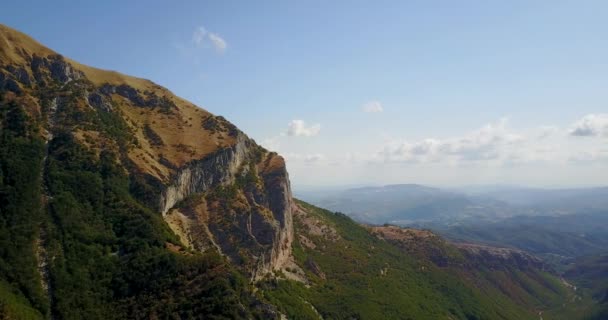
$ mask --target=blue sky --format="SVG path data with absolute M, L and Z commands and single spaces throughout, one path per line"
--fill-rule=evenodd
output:
M 214 113 L 223 115 L 258 141 L 286 156 L 293 184 L 297 187 L 313 186 L 416 183 L 444 186 L 503 183 L 551 187 L 600 185 L 608 182 L 608 1 L 197 1 L 20 1 L 3 4 L 0 22 L 27 33 L 58 52 L 86 64 L 150 79 Z

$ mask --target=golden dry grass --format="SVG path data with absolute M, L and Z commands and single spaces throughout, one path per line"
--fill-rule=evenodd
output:
M 232 146 L 236 140 L 224 132 L 210 132 L 203 128 L 201 121 L 212 114 L 177 96 L 169 90 L 149 80 L 125 75 L 114 71 L 104 70 L 84 65 L 70 59 L 65 58 L 75 69 L 83 72 L 87 79 L 97 86 L 108 84 L 116 86 L 121 85 L 127 85 L 138 90 L 140 94 L 147 92 L 152 93 L 159 97 L 165 97 L 175 104 L 176 109 L 172 109 L 170 114 L 161 112 L 156 108 L 149 108 L 136 106 L 128 100 L 118 95 L 113 95 L 113 99 L 125 119 L 133 131 L 140 147 L 130 149 L 128 156 L 142 171 L 150 174 L 166 182 L 174 171 L 171 167 L 180 167 L 193 160 L 197 160 L 224 147 Z M 10 64 L 27 66 L 29 60 L 34 54 L 42 57 L 58 54 L 25 34 L 0 24 L 0 64 L 6 65 Z M 146 125 L 162 138 L 163 145 L 154 146 L 149 142 L 144 133 L 143 129 Z M 108 145 L 108 141 L 100 141 L 93 143 L 84 139 L 84 133 L 77 133 L 76 137 L 95 149 Z M 171 164 L 167 167 L 166 160 Z M 165 160 L 163 165 L 161 158 Z
M 285 166 L 285 161 L 283 157 L 275 153 L 268 153 L 267 158 L 263 161 L 262 162 L 258 168 L 258 169 L 261 173 L 268 174 L 274 173 L 279 170 L 284 170 Z
M 136 124 L 132 127 L 141 147 L 131 149 L 128 157 L 142 168 L 163 180 L 170 174 L 171 170 L 159 162 L 162 156 L 174 166 L 180 167 L 192 160 L 199 159 L 223 147 L 230 146 L 235 143 L 234 139 L 223 132 L 211 133 L 203 128 L 202 121 L 209 113 L 191 104 L 177 105 L 177 110 L 173 110 L 173 114 L 165 114 L 156 109 L 150 109 L 134 106 L 122 97 L 114 96 L 115 101 L 121 101 L 120 108 L 128 123 Z M 162 138 L 162 145 L 153 145 L 145 136 L 144 129 L 146 125 Z M 162 174 L 157 174 L 154 167 L 158 168 Z
M 1 24 L 0 25 L 0 57 L 2 64 L 16 64 L 21 65 L 27 63 L 27 57 L 31 56 L 35 53 L 39 55 L 45 55 L 43 56 L 51 55 L 56 53 L 25 34 Z

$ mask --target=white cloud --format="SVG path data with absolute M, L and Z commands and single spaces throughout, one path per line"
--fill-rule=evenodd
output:
M 192 42 L 195 46 L 200 48 L 204 48 L 210 45 L 219 53 L 223 53 L 227 47 L 227 43 L 219 34 L 212 32 L 208 31 L 205 27 L 201 26 L 197 27 L 192 36 Z
M 288 125 L 287 135 L 292 136 L 303 136 L 308 137 L 315 136 L 319 133 L 321 128 L 320 124 L 316 124 L 309 126 L 302 120 L 292 120 Z
M 551 137 L 560 132 L 559 128 L 555 126 L 540 126 L 538 129 L 538 133 L 536 137 L 540 140 L 543 140 Z
M 348 152 L 343 155 L 341 162 L 346 163 L 357 163 L 359 162 L 368 160 L 368 156 L 360 152 Z
M 315 153 L 317 154 L 308 154 L 304 156 L 304 161 L 308 163 L 316 163 L 322 161 L 323 161 L 326 159 L 324 155 L 319 153 Z
M 586 164 L 596 162 L 604 162 L 604 163 L 608 161 L 608 150 L 593 150 L 589 151 L 585 151 L 578 153 L 574 154 L 567 159 L 571 162 L 581 163 Z
M 316 164 L 324 161 L 327 159 L 325 155 L 320 153 L 305 154 L 295 153 L 287 153 L 283 155 L 285 159 L 289 162 L 302 162 L 306 164 Z
M 260 144 L 265 148 L 271 151 L 275 151 L 275 152 L 279 150 L 281 145 L 280 140 L 280 136 L 275 136 L 277 137 L 268 138 L 263 140 Z
M 469 161 L 487 161 L 508 158 L 507 152 L 511 154 L 524 144 L 525 138 L 521 135 L 510 132 L 507 127 L 507 120 L 503 119 L 497 122 L 488 124 L 479 129 L 462 136 L 442 139 L 429 138 L 414 142 L 402 141 L 390 141 L 376 155 L 376 159 L 386 162 L 398 162 L 421 163 L 444 162 L 457 163 Z
M 578 136 L 582 137 L 591 136 L 604 136 L 608 137 L 608 114 L 588 114 L 574 123 L 569 132 L 573 136 Z
M 581 136 L 608 136 L 608 115 L 588 115 L 574 123 L 568 131 L 555 126 L 541 126 L 517 132 L 509 128 L 506 118 L 489 124 L 463 135 L 443 138 L 429 138 L 412 141 L 391 139 L 385 142 L 380 150 L 372 155 L 371 162 L 376 163 L 435 164 L 449 167 L 460 166 L 481 166 L 480 168 L 503 166 L 540 165 L 564 165 L 575 162 L 584 163 L 608 163 L 608 150 L 601 140 L 580 140 L 566 139 L 568 135 Z
M 209 33 L 209 39 L 218 53 L 223 53 L 227 47 L 227 43 L 226 42 L 222 37 L 215 33 Z
M 382 104 L 378 101 L 372 101 L 365 103 L 362 107 L 362 111 L 368 113 L 376 113 L 383 112 L 383 108 Z
M 194 32 L 192 37 L 192 41 L 195 45 L 200 46 L 202 46 L 204 43 L 208 33 L 206 29 L 204 27 L 200 26 Z

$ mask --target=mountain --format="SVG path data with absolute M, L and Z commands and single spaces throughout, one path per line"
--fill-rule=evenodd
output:
M 359 221 L 376 224 L 389 223 L 403 225 L 410 225 L 429 223 L 448 226 L 455 225 L 465 225 L 481 222 L 495 222 L 515 216 L 541 216 L 574 214 L 595 211 L 608 211 L 608 188 L 554 189 L 540 189 L 509 186 L 480 186 L 444 189 L 412 184 L 401 184 L 379 187 L 369 187 L 353 188 L 339 191 L 325 192 L 319 194 L 309 190 L 303 194 L 304 199 L 322 207 L 345 213 Z
M 454 223 L 462 220 L 473 219 L 494 219 L 524 213 L 523 209 L 513 207 L 504 202 L 486 197 L 471 196 L 458 192 L 413 184 L 401 184 L 378 187 L 367 187 L 348 189 L 338 193 L 330 194 L 322 198 L 311 199 L 313 203 L 322 207 L 345 213 L 359 221 L 377 224 L 390 223 L 404 225 L 420 222 L 440 221 L 447 223 Z
M 232 318 L 251 317 L 257 313 L 271 317 L 274 311 L 258 301 L 248 287 L 249 281 L 289 265 L 291 253 L 293 201 L 284 160 L 275 153 L 268 152 L 227 121 L 193 105 L 150 81 L 85 66 L 59 55 L 20 32 L 0 26 L 0 98 L 0 210 L 2 217 L 0 224 L 0 272 L 4 291 L 29 314 L 58 319 L 96 319 L 141 317 L 145 318 L 188 317 L 192 314 L 211 314 Z
M 553 311 L 565 315 L 569 315 L 573 318 L 596 319 L 605 319 L 608 315 L 608 256 L 607 252 L 608 244 L 608 212 L 604 210 L 586 212 L 575 214 L 552 216 L 519 216 L 506 219 L 496 222 L 483 222 L 458 226 L 426 225 L 452 241 L 473 243 L 494 246 L 505 246 L 529 252 L 541 258 L 548 265 L 559 273 L 563 279 L 576 289 L 576 293 L 570 301 L 577 302 L 574 305 Z
M 538 319 L 538 311 L 549 311 L 568 303 L 571 293 L 537 258 L 523 252 L 509 249 L 473 246 L 464 244 L 453 245 L 430 231 L 399 228 L 395 226 L 371 227 L 358 224 L 343 214 L 333 213 L 297 200 L 298 209 L 294 215 L 294 256 L 298 265 L 303 266 L 302 270 L 291 270 L 307 281 L 294 281 L 294 273 L 286 274 L 283 281 L 269 280 L 261 284 L 268 299 L 276 304 L 291 319 L 417 319 Z
M 481 222 L 455 226 L 448 226 L 427 224 L 423 226 L 433 229 L 445 236 L 456 241 L 466 241 L 496 245 L 509 246 L 554 259 L 558 258 L 564 263 L 569 263 L 572 258 L 604 252 L 608 246 L 608 211 L 592 211 L 585 213 L 555 216 L 517 216 L 495 222 Z
M 514 206 L 525 207 L 529 207 L 546 214 L 551 213 L 558 214 L 571 213 L 583 210 L 604 209 L 608 208 L 608 187 L 599 187 L 597 188 L 563 189 L 512 188 L 497 190 L 489 190 L 485 192 L 476 192 L 477 195 L 486 197 L 507 203 Z
M 411 184 L 376 187 L 355 188 L 328 194 L 323 198 L 315 198 L 314 203 L 333 210 L 343 212 L 357 220 L 378 225 L 389 223 L 421 228 L 429 228 L 452 240 L 515 248 L 533 253 L 551 261 L 554 266 L 561 270 L 574 258 L 603 252 L 608 245 L 608 188 L 554 189 L 539 189 L 510 186 L 468 187 L 447 190 Z
M 227 120 L 212 114 L 176 96 L 168 90 L 149 81 L 82 65 L 45 47 L 20 32 L 0 26 L 0 319 L 357 319 L 538 319 L 538 311 L 550 311 L 568 304 L 572 291 L 531 255 L 507 249 L 450 244 L 434 234 L 390 228 L 376 229 L 358 224 L 343 214 L 333 213 L 293 199 L 284 158 L 261 147 Z M 427 196 L 436 190 L 412 190 L 422 205 L 434 206 Z M 413 233 L 422 237 L 420 241 L 404 242 L 387 234 Z M 442 194 L 448 203 L 469 205 L 460 195 Z
M 592 306 L 584 312 L 590 313 L 587 319 L 593 320 L 608 319 L 608 252 L 604 253 L 578 258 L 569 267 L 563 275 L 578 285 L 580 289 L 587 290 L 589 293 L 598 303 Z

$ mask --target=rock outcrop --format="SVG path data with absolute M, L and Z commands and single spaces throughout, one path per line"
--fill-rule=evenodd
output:
M 243 163 L 249 161 L 251 151 L 255 144 L 243 134 L 239 132 L 235 145 L 217 151 L 200 160 L 194 160 L 185 166 L 178 169 L 170 184 L 160 195 L 159 206 L 160 212 L 164 215 L 180 201 L 193 194 L 203 192 L 219 186 L 225 186 L 235 183 L 236 176 Z
M 283 268 L 291 259 L 291 243 L 293 239 L 292 213 L 293 201 L 285 163 L 281 157 L 262 148 L 223 117 L 213 115 L 174 95 L 168 90 L 149 81 L 82 65 L 56 53 L 23 34 L 0 25 L 0 91 L 11 92 L 11 96 L 27 109 L 31 117 L 47 119 L 39 131 L 46 133 L 47 140 L 53 140 L 53 130 L 69 135 L 83 146 L 99 155 L 104 152 L 112 152 L 130 177 L 133 195 L 151 208 L 159 212 L 185 245 L 201 251 L 216 249 L 240 266 L 256 280 L 269 272 Z
M 290 261 L 293 236 L 292 214 L 293 202 L 288 174 L 283 159 L 278 155 L 266 152 L 239 131 L 233 146 L 222 149 L 200 160 L 193 161 L 177 171 L 170 185 L 161 192 L 159 203 L 160 211 L 173 230 L 180 236 L 185 244 L 202 251 L 215 248 L 229 257 L 235 262 L 245 266 L 251 273 L 252 279 L 259 279 L 269 272 L 285 267 Z

